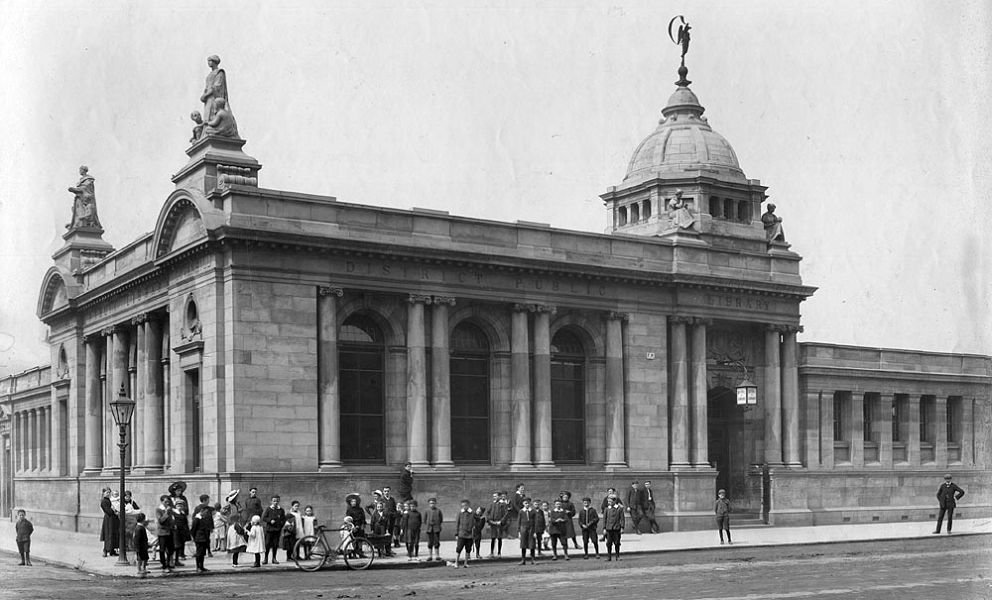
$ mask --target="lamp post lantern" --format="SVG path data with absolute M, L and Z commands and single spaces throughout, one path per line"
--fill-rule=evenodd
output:
M 125 479 L 125 460 L 127 444 L 127 429 L 130 424 L 135 408 L 135 401 L 127 397 L 123 382 L 116 400 L 109 403 L 113 418 L 119 429 L 120 473 L 119 537 L 119 557 L 116 566 L 128 566 L 129 562 L 127 558 L 126 549 L 127 544 L 125 523 L 126 519 L 124 501 Z

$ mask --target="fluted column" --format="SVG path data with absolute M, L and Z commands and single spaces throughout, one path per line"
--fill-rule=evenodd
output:
M 165 459 L 164 430 L 165 424 L 163 394 L 162 339 L 162 323 L 152 315 L 145 320 L 144 351 L 144 361 L 142 371 L 144 379 L 144 396 L 145 408 L 143 412 L 143 450 L 144 461 L 143 465 L 145 473 L 163 472 Z
M 452 467 L 451 446 L 451 408 L 450 385 L 450 356 L 448 326 L 448 309 L 455 304 L 455 298 L 436 296 L 432 300 L 431 371 L 432 369 L 432 415 L 433 461 L 435 467 Z
M 114 329 L 113 374 L 114 388 L 108 388 L 108 398 L 115 398 L 123 388 L 125 395 L 132 397 L 128 368 L 129 356 L 129 335 L 125 328 L 117 325 Z M 121 468 L 118 458 L 114 461 L 114 445 L 110 443 L 111 457 L 105 464 L 105 468 L 109 465 L 113 465 L 113 468 Z M 111 438 L 119 431 L 111 416 L 108 421 Z M 134 439 L 129 430 L 127 430 L 128 440 Z
M 691 327 L 691 402 L 692 452 L 691 461 L 693 466 L 697 468 L 709 468 L 708 449 L 708 431 L 707 396 L 708 388 L 706 358 L 706 328 L 711 320 L 695 318 Z
M 556 312 L 556 306 L 536 305 L 531 308 L 535 312 L 534 327 L 534 354 L 533 359 L 534 379 L 534 446 L 536 467 L 554 467 L 552 449 L 552 417 L 550 339 L 550 316 Z
M 606 454 L 605 467 L 610 468 L 626 467 L 625 438 L 625 406 L 623 357 L 623 324 L 629 317 L 628 313 L 610 312 L 606 320 L 606 365 L 605 382 L 606 438 Z
M 114 455 L 116 428 L 113 423 L 111 412 L 108 403 L 115 395 L 115 384 L 119 385 L 119 381 L 116 377 L 114 365 L 115 359 L 115 327 L 107 327 L 103 331 L 105 343 L 103 381 L 100 404 L 101 432 L 103 456 L 102 465 L 104 470 L 112 469 L 116 462 Z
M 688 317 L 674 316 L 669 318 L 671 341 L 671 375 L 672 381 L 671 392 L 672 396 L 671 413 L 671 442 L 672 454 L 671 465 L 674 469 L 690 467 L 689 402 L 689 387 L 688 377 L 686 324 L 692 320 Z
M 38 444 L 38 437 L 37 433 L 38 423 L 38 418 L 37 409 L 30 409 L 28 412 L 28 449 L 29 463 L 28 470 L 35 471 L 38 469 L 38 456 L 37 452 Z
M 133 457 L 132 467 L 143 468 L 146 463 L 144 438 L 147 437 L 147 431 L 144 427 L 147 404 L 145 397 L 146 371 L 147 366 L 146 355 L 146 344 L 145 340 L 147 332 L 146 327 L 147 315 L 143 314 L 132 319 L 136 332 L 136 337 L 133 367 L 129 370 L 133 373 L 132 380 L 132 388 L 133 398 L 136 402 L 135 411 L 133 418 L 135 425 L 131 427 L 132 438 L 131 442 Z
M 520 304 L 514 304 L 511 319 L 511 423 L 512 449 L 511 468 L 526 468 L 532 466 L 531 442 L 531 402 L 528 327 L 528 307 Z
M 798 363 L 798 357 L 797 332 L 802 329 L 798 327 L 787 327 L 784 332 L 781 349 L 782 355 L 782 390 L 783 440 L 783 452 L 785 464 L 789 467 L 794 468 L 802 467 L 800 456 Z
M 40 438 L 39 448 L 40 460 L 39 470 L 48 473 L 51 469 L 51 432 L 52 414 L 51 405 L 40 408 L 39 438 Z
M 23 459 L 21 423 L 22 421 L 21 411 L 17 411 L 12 414 L 11 419 L 11 448 L 13 455 L 13 468 L 15 472 L 19 472 L 23 470 Z
M 318 290 L 318 311 L 319 333 L 318 353 L 319 375 L 319 469 L 324 470 L 336 469 L 342 466 L 340 445 L 341 435 L 340 417 L 341 409 L 339 382 L 338 335 L 337 326 L 337 299 L 343 296 L 343 288 L 322 285 Z
M 408 459 L 414 467 L 429 467 L 427 452 L 427 433 L 426 363 L 424 305 L 430 303 L 430 296 L 410 295 L 408 299 L 407 339 L 407 427 Z
M 781 404 L 780 326 L 771 326 L 766 329 L 765 336 L 765 345 L 764 394 L 765 415 L 764 424 L 765 462 L 771 466 L 782 466 Z

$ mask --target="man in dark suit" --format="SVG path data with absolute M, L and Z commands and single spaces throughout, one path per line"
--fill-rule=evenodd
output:
M 627 492 L 625 504 L 629 509 L 634 530 L 639 536 L 641 534 L 640 525 L 643 515 L 643 508 L 645 504 L 645 494 L 638 481 L 633 481 L 630 488 Z
M 956 501 L 963 497 L 965 494 L 964 490 L 952 482 L 952 476 L 949 474 L 945 474 L 944 481 L 938 489 L 937 494 L 940 509 L 934 534 L 940 534 L 943 520 L 946 512 L 947 518 L 947 533 L 951 534 L 953 519 L 953 514 L 956 507 Z
M 650 533 L 660 533 L 660 528 L 656 519 L 656 504 L 651 487 L 651 482 L 646 480 L 643 484 L 644 490 L 643 500 L 644 502 L 643 508 L 644 516 L 648 523 Z

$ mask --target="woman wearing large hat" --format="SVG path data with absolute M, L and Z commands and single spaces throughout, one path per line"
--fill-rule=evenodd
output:
M 346 515 L 351 517 L 356 530 L 356 534 L 360 534 L 364 532 L 364 528 L 366 523 L 366 517 L 361 505 L 361 496 L 357 493 L 352 492 L 346 495 L 345 499 L 347 504 Z
M 247 539 L 247 535 L 243 527 L 243 508 L 241 504 L 237 499 L 241 489 L 233 489 L 225 498 L 226 503 L 221 513 L 228 517 L 228 527 L 226 536 L 227 544 L 227 552 L 232 554 L 232 565 L 238 566 L 238 555 L 246 550 Z

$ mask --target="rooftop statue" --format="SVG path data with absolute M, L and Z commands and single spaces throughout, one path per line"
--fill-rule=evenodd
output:
M 675 197 L 670 200 L 667 205 L 669 217 L 672 225 L 680 229 L 692 229 L 695 219 L 688 205 L 682 198 L 683 193 L 681 189 L 676 191 Z
M 675 83 L 680 86 L 687 86 L 691 83 L 687 78 L 688 69 L 685 65 L 685 56 L 688 51 L 691 37 L 690 34 L 691 26 L 687 23 L 682 15 L 678 15 L 671 19 L 669 24 L 668 31 L 670 38 L 675 45 L 680 45 L 682 50 L 681 55 L 681 64 L 678 70 L 680 79 Z M 677 36 L 673 34 L 673 27 L 677 20 L 681 23 L 678 28 Z
M 782 218 L 775 215 L 776 205 L 770 203 L 767 207 L 767 211 L 763 214 L 761 218 L 766 234 L 767 241 L 771 242 L 774 241 L 785 242 L 784 233 L 782 226 Z
M 79 168 L 80 178 L 76 185 L 67 189 L 74 194 L 71 222 L 65 226 L 71 230 L 82 227 L 101 228 L 98 217 L 95 196 L 94 178 L 88 174 L 88 167 L 84 165 Z
M 191 119 L 195 124 L 192 131 L 192 136 L 190 141 L 191 145 L 201 138 L 205 127 L 202 117 L 199 111 L 193 111 L 190 116 Z
M 206 123 L 203 134 L 223 137 L 238 138 L 239 136 L 236 122 L 233 115 L 227 107 L 226 102 L 222 97 L 215 100 L 215 113 Z
M 217 110 L 216 102 L 219 98 L 229 102 L 228 90 L 226 83 L 226 74 L 224 70 L 219 68 L 220 59 L 217 55 L 213 55 L 207 58 L 207 64 L 211 68 L 211 72 L 207 75 L 204 91 L 200 99 L 204 104 L 203 117 L 209 122 L 214 116 Z

